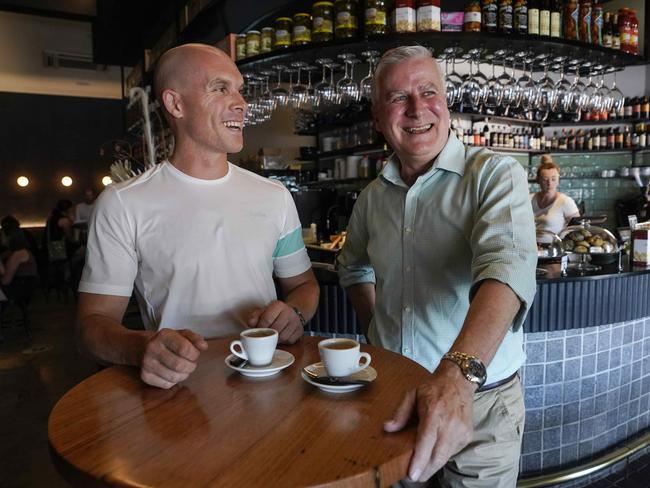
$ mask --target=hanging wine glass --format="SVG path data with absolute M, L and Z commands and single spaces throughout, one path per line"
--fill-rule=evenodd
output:
M 450 108 L 457 103 L 460 102 L 460 95 L 461 97 L 460 87 L 463 83 L 463 79 L 461 75 L 457 73 L 455 68 L 457 55 L 461 52 L 460 48 L 449 47 L 445 49 L 445 58 L 447 61 L 446 66 L 445 87 L 448 107 Z M 448 74 L 448 62 L 451 58 L 452 72 Z
M 337 56 L 344 60 L 344 75 L 336 84 L 336 91 L 340 98 L 340 103 L 346 104 L 355 102 L 359 100 L 360 92 L 359 87 L 354 79 L 354 65 L 358 63 L 359 61 L 354 54 L 348 53 L 344 53 Z
M 331 65 L 333 59 L 327 58 L 318 58 L 315 63 L 322 65 L 322 79 L 314 87 L 314 91 L 317 101 L 316 106 L 319 107 L 331 102 L 334 92 L 334 88 L 328 80 L 327 77 L 327 73 L 326 69 Z
M 307 63 L 299 61 L 295 62 L 291 62 L 291 66 L 296 69 L 297 73 L 296 83 L 291 87 L 290 92 L 290 100 L 292 108 L 298 109 L 302 104 L 306 102 L 308 95 L 309 90 L 307 85 L 302 84 L 301 77 L 301 70 L 307 66 Z
M 359 84 L 360 95 L 360 99 L 371 100 L 372 90 L 372 85 L 376 63 L 379 58 L 379 51 L 364 51 L 360 54 L 366 58 L 368 65 L 368 72 L 366 76 L 362 78 Z
M 504 55 L 505 51 L 500 50 L 487 57 L 491 62 L 492 72 L 492 76 L 487 80 L 484 104 L 485 112 L 489 115 L 495 115 L 497 109 L 501 104 L 503 93 L 501 84 L 499 83 L 495 74 L 496 58 Z
M 618 88 L 616 84 L 616 76 L 618 69 L 611 66 L 610 70 L 613 74 L 613 80 L 612 85 L 609 91 L 612 102 L 612 109 L 618 113 L 623 108 L 624 102 L 624 96 Z
M 272 67 L 277 71 L 277 85 L 271 91 L 272 95 L 276 102 L 276 107 L 282 107 L 287 105 L 289 101 L 289 94 L 288 90 L 281 86 L 281 76 L 282 72 L 288 70 L 285 66 L 277 64 Z
M 556 96 L 555 103 L 552 109 L 556 112 L 568 112 L 570 107 L 573 95 L 572 86 L 571 82 L 565 77 L 565 60 L 559 63 L 559 79 L 555 84 Z M 568 61 L 569 64 L 574 61 Z

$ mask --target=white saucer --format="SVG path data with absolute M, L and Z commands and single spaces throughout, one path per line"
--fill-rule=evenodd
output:
M 341 385 L 327 385 L 315 382 L 303 371 L 301 371 L 302 378 L 307 382 L 328 393 L 343 393 L 357 390 L 367 385 L 365 384 Z M 348 377 L 350 380 L 361 380 L 371 382 L 375 380 L 377 376 L 377 371 L 371 366 L 368 367 Z M 317 376 L 328 377 L 324 366 L 321 361 L 305 367 L 305 369 L 316 374 Z
M 264 377 L 274 375 L 291 365 L 295 360 L 294 356 L 290 353 L 286 351 L 277 349 L 275 352 L 271 364 L 264 366 L 254 366 L 247 364 L 242 367 L 233 366 L 230 362 L 233 359 L 239 358 L 233 354 L 228 355 L 225 359 L 226 365 L 232 369 L 241 373 L 242 375 L 250 377 Z

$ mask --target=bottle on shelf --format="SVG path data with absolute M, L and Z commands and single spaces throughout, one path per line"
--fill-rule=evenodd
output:
M 590 0 L 581 0 L 579 4 L 578 36 L 580 41 L 585 42 L 591 42 L 591 26 L 592 4 Z
M 465 6 L 464 19 L 464 23 L 463 30 L 466 32 L 481 32 L 481 8 L 480 4 L 478 0 L 472 0 Z
M 545 36 L 550 36 L 550 20 L 551 4 L 550 0 L 540 0 L 539 5 L 539 34 Z
M 513 29 L 513 0 L 499 0 L 499 10 L 498 29 L 500 33 L 505 34 L 511 34 Z
M 481 137 L 482 143 L 486 146 L 490 144 L 490 140 L 491 134 L 488 122 L 486 121 L 483 129 L 483 133 Z
M 641 117 L 641 97 L 636 97 L 632 99 L 632 118 L 635 119 L 640 119 Z
M 599 151 L 601 142 L 600 141 L 600 132 L 596 129 L 592 129 L 591 131 L 591 135 L 590 140 L 592 145 L 592 149 L 597 150 Z
M 600 147 L 599 145 L 600 150 L 610 149 L 614 149 L 615 145 L 615 135 L 613 130 L 614 129 L 610 127 L 606 132 L 604 128 L 599 130 L 600 138 Z
M 593 149 L 593 145 L 594 141 L 592 135 L 593 131 L 586 131 L 586 133 L 584 137 L 584 149 L 588 151 L 592 151 Z
M 603 44 L 603 8 L 601 4 L 597 3 L 597 1 L 593 5 L 591 17 L 591 40 L 592 44 L 602 46 Z
M 638 150 L 640 141 L 639 133 L 636 126 L 635 126 L 633 132 L 632 130 L 631 139 L 631 148 L 635 150 Z
M 539 35 L 539 25 L 540 17 L 539 0 L 528 0 L 528 35 Z
M 611 18 L 612 32 L 612 49 L 621 50 L 621 37 L 619 27 L 619 19 L 617 14 L 612 14 Z
M 554 131 L 551 140 L 551 149 L 554 150 L 558 150 L 559 148 L 559 139 L 557 133 L 557 131 Z
M 612 40 L 613 34 L 611 22 L 611 17 L 613 15 L 609 12 L 604 13 L 603 28 L 602 44 L 604 47 L 611 48 L 612 46 L 613 38 Z
M 617 126 L 614 130 L 614 145 L 613 149 L 622 149 L 624 143 L 623 134 Z M 609 145 L 608 143 L 608 148 L 611 149 Z
M 528 4 L 527 0 L 515 0 L 513 14 L 513 28 L 515 33 L 522 35 L 526 35 L 528 32 Z
M 618 22 L 618 26 L 620 34 L 620 47 L 619 49 L 625 52 L 630 52 L 631 48 L 630 42 L 631 42 L 632 29 L 630 17 L 628 8 L 619 8 Z
M 642 97 L 640 111 L 641 109 L 640 118 L 645 119 L 646 119 L 650 118 L 650 100 L 647 95 Z
M 550 15 L 550 36 L 556 38 L 560 38 L 562 34 L 562 0 L 552 0 Z
M 632 147 L 632 135 L 629 126 L 626 125 L 623 130 L 623 141 L 622 148 L 629 149 L 633 148 Z
M 567 0 L 565 4 L 564 17 L 563 15 L 564 25 L 564 38 L 568 40 L 580 40 L 578 36 L 579 28 L 578 30 L 579 12 L 579 5 L 577 0 Z
M 630 26 L 631 31 L 630 34 L 630 41 L 629 46 L 630 48 L 629 53 L 637 55 L 640 53 L 639 48 L 639 24 L 638 20 L 636 16 L 636 11 L 631 8 L 629 12 Z
M 482 0 L 482 28 L 483 32 L 493 33 L 497 33 L 498 23 L 499 9 L 498 5 L 497 0 Z
M 415 32 L 417 27 L 416 11 L 415 6 L 415 0 L 396 0 L 392 15 L 393 21 L 393 31 L 399 33 Z M 468 8 L 474 5 L 478 5 L 478 0 L 473 0 L 465 9 L 467 17 Z M 480 15 L 480 5 L 479 8 L 479 17 Z
M 644 123 L 640 123 L 637 131 L 639 135 L 639 148 L 642 149 L 647 147 L 648 143 L 648 139 L 646 131 L 646 126 Z M 649 128 L 650 130 L 650 125 Z

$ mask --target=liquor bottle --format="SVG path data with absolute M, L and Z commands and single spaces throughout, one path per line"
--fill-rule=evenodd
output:
M 513 24 L 514 32 L 518 34 L 524 35 L 528 33 L 528 4 L 527 0 L 515 0 L 514 9 L 514 13 Z
M 486 146 L 491 144 L 491 134 L 487 120 L 484 126 L 482 138 L 483 145 Z
M 622 149 L 623 147 L 624 139 L 623 134 L 617 126 L 614 130 L 614 149 Z
M 585 135 L 584 138 L 584 149 L 588 151 L 594 150 L 593 149 L 593 144 L 592 131 L 587 130 Z
M 482 28 L 484 32 L 495 33 L 497 32 L 498 14 L 498 7 L 497 0 L 482 0 Z
M 612 35 L 612 49 L 621 50 L 621 38 L 618 23 L 618 15 L 613 13 L 611 17 Z
M 637 150 L 639 149 L 640 139 L 638 128 L 636 125 L 633 129 L 631 136 L 631 148 Z
M 603 26 L 603 41 L 602 46 L 610 48 L 612 47 L 613 38 L 612 40 L 613 34 L 611 22 L 611 12 L 606 12 L 604 17 Z
M 557 134 L 557 131 L 554 131 L 551 140 L 551 149 L 553 150 L 557 150 L 559 147 L 559 142 Z
M 625 125 L 623 132 L 623 142 L 622 147 L 626 149 L 631 149 L 632 147 L 632 135 L 630 131 L 629 126 Z
M 635 119 L 640 119 L 641 117 L 641 97 L 636 97 L 632 99 L 632 118 Z
M 606 132 L 604 128 L 599 130 L 600 134 L 600 150 L 610 149 L 614 149 L 615 145 L 615 136 L 614 131 L 611 126 Z
M 511 34 L 513 29 L 513 4 L 512 0 L 499 0 L 499 14 L 498 27 L 499 31 L 503 34 Z
M 595 1 L 592 9 L 591 20 L 591 40 L 592 44 L 599 45 L 603 46 L 603 6 Z
M 644 96 L 641 101 L 641 109 L 640 118 L 645 119 L 646 119 L 650 118 L 650 101 L 648 97 Z
M 551 9 L 550 18 L 550 36 L 557 38 L 561 37 L 562 29 L 562 0 L 553 0 Z
M 539 10 L 539 35 L 550 36 L 550 0 L 541 0 Z
M 576 146 L 576 137 L 575 137 L 573 129 L 570 129 L 568 135 L 567 133 L 566 142 L 566 149 L 571 151 L 575 150 Z
M 539 23 L 540 19 L 539 10 L 539 5 L 538 0 L 529 0 L 528 5 L 528 35 L 539 35 Z

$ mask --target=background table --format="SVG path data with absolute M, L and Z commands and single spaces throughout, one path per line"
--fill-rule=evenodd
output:
M 267 378 L 247 378 L 228 368 L 224 362 L 230 342 L 234 337 L 209 341 L 209 349 L 201 355 L 196 371 L 181 385 L 165 390 L 143 385 L 136 368 L 114 366 L 97 373 L 70 390 L 55 406 L 49 418 L 48 433 L 54 461 L 61 472 L 72 484 L 135 486 L 221 486 L 244 487 L 267 486 L 387 486 L 405 477 L 415 437 L 415 423 L 399 433 L 384 433 L 382 425 L 391 415 L 405 392 L 427 378 L 428 372 L 416 363 L 397 354 L 375 347 L 362 345 L 362 350 L 370 352 L 378 377 L 373 383 L 357 391 L 339 394 L 326 393 L 303 381 L 300 372 L 301 368 L 319 360 L 317 344 L 321 338 L 305 337 L 296 345 L 279 347 L 295 355 L 295 363 L 278 374 Z

